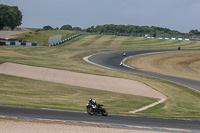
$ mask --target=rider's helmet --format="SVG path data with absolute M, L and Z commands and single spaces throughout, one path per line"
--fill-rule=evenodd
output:
M 92 98 L 89 98 L 89 102 L 91 103 L 92 102 Z

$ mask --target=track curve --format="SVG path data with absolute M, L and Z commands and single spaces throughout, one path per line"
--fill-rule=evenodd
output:
M 129 57 L 138 55 L 154 53 L 159 52 L 174 52 L 178 50 L 129 50 L 131 51 L 122 51 L 106 52 L 102 52 L 95 55 L 89 57 L 88 60 L 91 62 L 107 68 L 133 73 L 147 76 L 154 77 L 166 80 L 180 84 L 187 86 L 197 91 L 200 91 L 200 82 L 199 80 L 195 80 L 178 77 L 166 75 L 150 72 L 135 69 L 125 66 L 121 66 L 119 65 L 123 58 L 122 56 L 124 52 L 126 52 L 128 56 Z

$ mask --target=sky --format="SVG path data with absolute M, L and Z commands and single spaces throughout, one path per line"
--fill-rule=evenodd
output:
M 12 6 L 18 6 L 22 12 L 23 16 L 22 25 L 19 27 L 39 28 L 43 28 L 43 26 L 49 25 L 54 28 L 69 24 L 75 27 L 87 28 L 93 26 L 108 24 L 113 24 L 120 25 L 118 24 L 128 25 L 132 25 L 145 26 L 143 25 L 152 26 L 156 26 L 168 28 L 172 30 L 177 30 L 181 32 L 188 33 L 191 29 L 196 29 L 200 31 L 200 0 L 0 0 L 0 4 L 4 4 Z

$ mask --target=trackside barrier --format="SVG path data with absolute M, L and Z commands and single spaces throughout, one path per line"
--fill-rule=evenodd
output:
M 37 43 L 26 43 L 18 42 L 14 42 L 6 41 L 6 43 L 5 41 L 6 45 L 17 45 L 30 46 L 37 46 Z
M 72 39 L 84 34 L 85 35 L 91 35 L 91 33 L 79 33 L 79 34 L 72 36 L 59 42 L 54 43 L 50 44 L 49 43 L 49 47 L 59 45 L 57 44 L 61 44 Z
M 164 38 L 160 37 L 156 39 L 164 39 L 177 40 L 185 40 L 189 41 L 191 39 L 183 38 Z M 154 39 L 154 37 L 142 37 L 145 38 L 150 38 Z
M 191 39 L 181 38 L 157 38 L 160 39 L 164 39 L 177 40 L 185 40 L 189 41 Z

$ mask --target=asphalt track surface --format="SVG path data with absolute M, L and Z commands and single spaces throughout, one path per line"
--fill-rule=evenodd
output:
M 104 125 L 113 127 L 126 128 L 138 128 L 156 130 L 154 129 L 166 131 L 165 130 L 169 131 L 188 132 L 200 132 L 200 121 L 196 120 L 189 120 L 169 119 L 152 118 L 142 117 L 133 117 L 129 116 L 111 115 L 105 116 L 97 115 L 93 115 L 91 116 L 84 112 L 74 112 L 58 110 L 37 109 L 33 108 L 24 108 L 18 107 L 4 106 L 0 106 L 0 115 L 12 117 L 25 119 L 42 120 L 56 120 L 70 122 L 85 123 L 89 122 L 94 123 L 101 125 Z M 175 130 L 175 129 L 179 129 L 180 130 Z
M 69 122 L 86 123 L 90 122 L 91 123 L 101 124 L 111 126 L 123 128 L 137 128 L 148 129 L 168 131 L 179 132 L 200 132 L 200 120 L 192 120 L 170 119 L 153 118 L 141 117 L 122 116 L 118 115 L 109 115 L 105 117 L 98 115 L 91 116 L 84 112 L 75 112 L 71 111 L 53 110 L 44 109 L 26 108 L 6 106 L 0 106 L 0 115 L 3 116 L 21 118 L 38 120 L 39 119 L 47 119 L 65 121 Z M 122 54 L 125 52 L 129 55 L 127 56 L 132 56 L 140 54 L 145 54 L 155 52 L 168 52 L 165 50 L 142 50 L 140 51 L 126 51 L 108 52 L 101 52 L 88 58 L 92 62 L 110 68 L 128 72 L 132 72 L 138 74 L 150 76 L 159 78 L 164 79 L 175 82 L 188 86 L 199 91 L 200 81 L 191 80 L 187 79 L 169 76 L 152 73 L 138 70 L 118 65 L 123 59 Z

